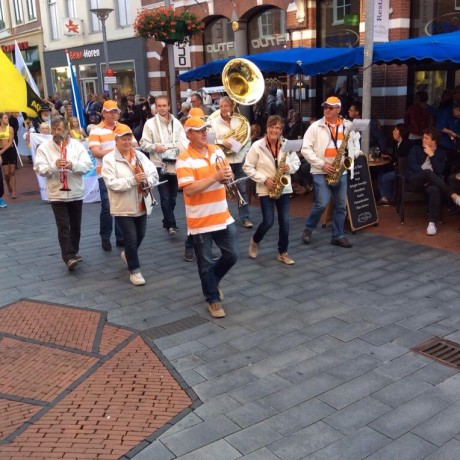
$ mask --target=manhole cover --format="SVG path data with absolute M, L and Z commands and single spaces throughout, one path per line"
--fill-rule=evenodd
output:
M 153 340 L 187 330 L 192 328 L 209 322 L 208 320 L 198 315 L 193 316 L 155 327 L 143 331 L 143 335 L 144 335 Z
M 421 354 L 437 361 L 445 365 L 452 367 L 456 369 L 460 369 L 460 344 L 438 337 L 435 337 L 412 348 L 412 351 Z

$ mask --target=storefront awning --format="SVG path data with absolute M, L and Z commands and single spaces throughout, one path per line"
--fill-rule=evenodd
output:
M 421 37 L 384 43 L 375 44 L 373 50 L 373 63 L 378 64 L 386 63 L 387 64 L 408 64 L 412 62 L 447 62 L 460 63 L 460 32 L 453 32 L 449 33 Z
M 251 61 L 264 73 L 286 74 L 291 75 L 300 73 L 311 76 L 328 73 L 363 64 L 363 50 L 360 46 L 359 48 L 296 48 L 244 56 L 242 57 Z M 183 73 L 179 77 L 179 81 L 192 81 L 199 80 L 213 76 L 220 75 L 225 65 L 231 59 L 223 59 L 206 64 L 188 72 Z

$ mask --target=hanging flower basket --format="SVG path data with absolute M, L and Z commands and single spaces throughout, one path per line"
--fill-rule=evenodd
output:
M 161 7 L 153 9 L 145 9 L 138 11 L 133 27 L 136 35 L 148 39 L 152 38 L 167 43 L 189 43 L 192 37 L 201 33 L 204 28 L 202 20 L 189 11 L 183 11 L 179 12 L 170 7 L 168 8 Z

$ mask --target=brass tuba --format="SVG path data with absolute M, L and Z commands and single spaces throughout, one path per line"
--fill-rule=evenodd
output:
M 250 137 L 250 124 L 246 117 L 237 112 L 236 103 L 247 106 L 252 105 L 259 101 L 262 97 L 265 89 L 265 85 L 263 77 L 259 69 L 252 62 L 242 58 L 236 58 L 229 61 L 225 66 L 222 73 L 222 83 L 229 97 L 234 103 L 234 108 L 233 118 L 237 118 L 240 122 L 238 127 L 230 130 L 224 135 L 223 140 L 233 138 L 243 145 L 249 141 Z M 220 116 L 220 110 L 216 110 L 208 119 L 212 125 L 214 120 Z M 219 144 L 226 155 L 230 155 L 234 153 L 231 149 Z

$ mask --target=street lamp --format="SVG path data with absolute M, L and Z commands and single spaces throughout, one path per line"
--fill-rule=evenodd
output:
M 90 13 L 91 12 L 96 15 L 101 23 L 102 29 L 103 43 L 105 59 L 106 69 L 106 73 L 109 68 L 109 59 L 108 54 L 107 39 L 105 22 L 110 14 L 114 10 L 110 8 L 97 8 L 95 9 L 90 9 Z M 112 98 L 111 92 L 110 85 L 108 85 L 109 91 L 109 98 Z

